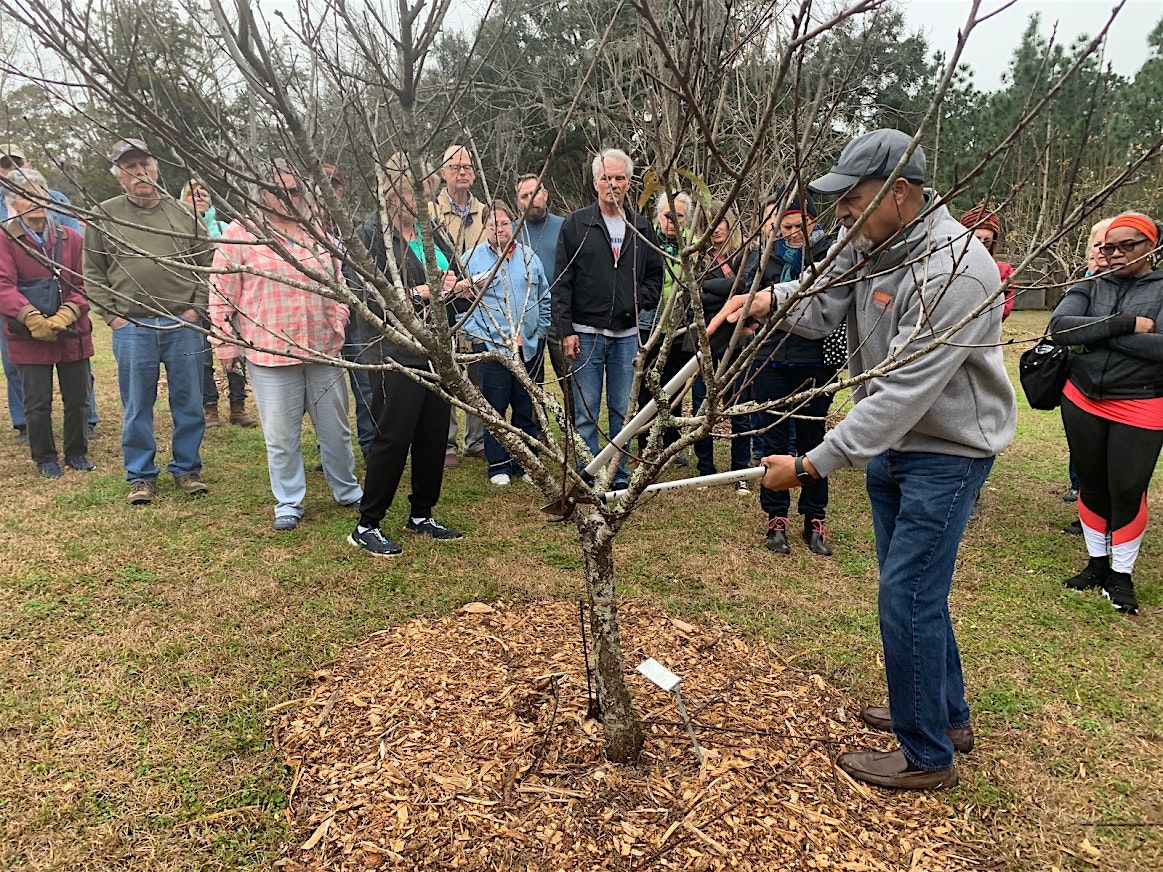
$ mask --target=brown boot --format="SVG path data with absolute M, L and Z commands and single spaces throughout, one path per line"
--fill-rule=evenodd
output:
M 245 411 L 245 401 L 231 402 L 230 407 L 230 415 L 229 420 L 229 424 L 247 428 L 252 428 L 257 426 L 257 422 L 250 414 Z
M 205 427 L 218 427 L 221 423 L 218 414 L 218 409 L 217 405 L 212 405 L 208 404 L 204 406 Z

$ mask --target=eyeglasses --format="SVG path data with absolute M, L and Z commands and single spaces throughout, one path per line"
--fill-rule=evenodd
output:
M 463 172 L 472 172 L 474 167 L 470 164 L 447 164 L 446 167 L 456 173 Z
M 1148 243 L 1151 241 L 1145 237 L 1140 239 L 1126 242 L 1110 244 L 1103 244 L 1096 247 L 1097 252 L 1104 257 L 1109 257 L 1117 252 L 1128 255 L 1133 253 L 1137 247 L 1144 243 Z

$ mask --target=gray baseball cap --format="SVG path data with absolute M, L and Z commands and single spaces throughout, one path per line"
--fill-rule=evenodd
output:
M 116 164 L 122 157 L 132 152 L 141 152 L 151 157 L 152 155 L 145 143 L 141 139 L 123 138 L 113 144 L 109 157 L 111 163 Z
M 811 182 L 808 187 L 812 192 L 827 195 L 835 195 L 847 191 L 865 179 L 887 179 L 907 149 L 912 137 L 904 132 L 893 129 L 879 129 L 855 138 L 847 144 L 829 173 Z M 922 150 L 919 146 L 913 151 L 900 176 L 911 182 L 922 183 L 926 180 L 927 161 Z

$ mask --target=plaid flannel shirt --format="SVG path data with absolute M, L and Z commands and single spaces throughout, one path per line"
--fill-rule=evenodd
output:
M 214 336 L 211 341 L 216 345 L 218 358 L 227 361 L 241 355 L 257 366 L 292 366 L 302 361 L 279 352 L 339 357 L 349 315 L 347 306 L 314 292 L 289 284 L 312 285 L 307 278 L 269 246 L 254 244 L 256 237 L 238 223 L 232 223 L 219 240 L 213 264 L 215 269 L 234 270 L 213 276 L 208 314 L 216 333 L 238 339 L 255 348 L 243 348 Z M 284 237 L 281 243 L 309 270 L 339 275 L 338 265 L 328 254 Z M 239 266 L 265 273 L 261 275 L 238 271 Z

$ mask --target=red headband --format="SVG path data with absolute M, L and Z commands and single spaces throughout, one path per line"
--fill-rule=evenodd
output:
M 1129 214 L 1116 217 L 1107 228 L 1106 235 L 1109 235 L 1110 231 L 1119 227 L 1127 227 L 1141 232 L 1155 246 L 1158 242 L 1158 229 L 1154 222 L 1144 216 Z

